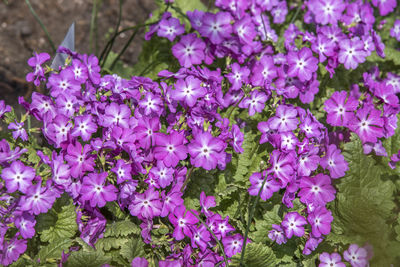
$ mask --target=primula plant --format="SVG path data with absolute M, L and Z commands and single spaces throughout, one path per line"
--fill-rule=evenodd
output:
M 399 128 L 400 58 L 400 9 L 395 0 L 379 1 L 318 0 L 300 1 L 218 0 L 207 8 L 200 1 L 159 1 L 159 8 L 145 24 L 147 28 L 143 50 L 135 66 L 123 68 L 115 54 L 107 53 L 100 58 L 59 47 L 59 52 L 68 55 L 65 64 L 54 69 L 48 66 L 51 55 L 37 52 L 27 61 L 32 70 L 25 78 L 43 89 L 43 93 L 33 92 L 31 99 L 18 99 L 27 112 L 20 115 L 4 102 L 0 101 L 0 116 L 9 131 L 2 131 L 0 145 L 0 264 L 4 266 L 365 266 L 398 266 L 400 262 L 400 132 Z M 34 119 L 39 127 L 32 127 Z

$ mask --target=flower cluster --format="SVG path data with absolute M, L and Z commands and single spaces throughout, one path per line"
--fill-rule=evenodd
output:
M 331 93 L 324 104 L 324 116 L 316 116 L 307 107 L 326 84 L 320 80 L 323 73 L 328 73 L 326 77 L 357 68 L 373 53 L 385 58 L 385 47 L 375 25 L 374 6 L 382 17 L 394 11 L 397 4 L 395 0 L 377 1 L 310 0 L 293 6 L 284 1 L 238 1 L 216 0 L 216 12 L 195 10 L 186 12 L 187 25 L 167 10 L 174 2 L 165 0 L 167 8 L 149 28 L 145 38 L 164 38 L 170 42 L 175 68 L 162 70 L 156 79 L 136 76 L 126 79 L 103 71 L 96 56 L 77 53 L 61 48 L 69 56 L 65 64 L 56 70 L 42 66 L 50 57 L 47 53 L 35 54 L 27 63 L 34 69 L 25 79 L 46 88 L 45 95 L 34 91 L 30 102 L 18 99 L 27 112 L 19 121 L 10 107 L 0 100 L 0 118 L 6 122 L 13 138 L 0 140 L 0 264 L 9 265 L 27 250 L 28 239 L 34 237 L 38 215 L 48 212 L 61 195 L 71 198 L 76 209 L 77 221 L 81 239 L 94 247 L 105 231 L 107 220 L 102 212 L 111 202 L 140 223 L 143 242 L 167 254 L 157 265 L 162 266 L 206 266 L 222 265 L 241 251 L 248 242 L 237 227 L 228 216 L 212 211 L 217 205 L 216 197 L 201 192 L 199 210 L 189 207 L 184 196 L 196 170 L 223 171 L 237 154 L 243 153 L 244 130 L 249 124 L 234 115 L 238 108 L 246 119 L 255 120 L 260 138 L 257 143 L 267 145 L 269 150 L 262 155 L 264 164 L 248 178 L 244 191 L 265 201 L 282 193 L 282 204 L 291 210 L 296 199 L 303 209 L 285 212 L 281 223 L 272 225 L 267 237 L 280 245 L 295 236 L 305 239 L 303 254 L 311 254 L 330 232 L 333 218 L 329 205 L 336 197 L 335 180 L 344 177 L 349 168 L 340 148 L 352 131 L 362 140 L 365 154 L 374 151 L 376 155 L 387 156 L 381 140 L 394 135 L 399 111 L 400 76 L 393 72 L 383 75 L 377 66 L 364 72 L 362 81 L 355 81 L 350 90 L 342 88 Z M 367 250 L 354 244 L 342 255 L 353 266 L 365 266 L 371 257 Z M 44 147 L 30 146 L 35 130 L 26 128 L 26 120 L 33 117 L 40 121 Z M 338 253 L 321 253 L 319 266 L 344 266 Z M 160 242 L 154 242 L 154 231 L 162 226 L 169 230 Z M 400 21 L 396 19 L 390 32 L 391 37 L 400 39 Z M 148 266 L 148 258 L 135 257 L 131 266 Z M 304 29 L 293 23 L 300 11 L 304 13 Z M 390 167 L 395 168 L 400 156 L 400 152 L 391 156 Z M 282 27 L 289 12 L 295 13 L 287 27 Z M 278 41 L 277 29 L 282 29 L 284 40 Z M 69 251 L 63 254 L 62 262 L 67 261 Z M 38 151 L 32 157 L 31 149 Z

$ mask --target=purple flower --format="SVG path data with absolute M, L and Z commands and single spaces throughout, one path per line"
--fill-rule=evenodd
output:
M 161 126 L 159 118 L 155 117 L 151 118 L 144 117 L 138 121 L 138 125 L 136 126 L 134 130 L 136 134 L 138 140 L 141 145 L 146 149 L 150 148 L 151 146 L 155 144 L 156 136 L 158 135 L 154 134 L 159 131 Z
M 73 59 L 71 66 L 71 69 L 74 75 L 74 79 L 79 82 L 82 83 L 86 82 L 86 81 L 88 78 L 88 71 L 86 67 L 82 62 L 81 60 L 77 59 Z
M 203 20 L 204 12 L 199 10 L 195 10 L 193 11 L 187 11 L 187 15 L 191 23 L 192 28 L 198 31 L 202 25 L 203 24 Z
M 117 194 L 116 196 L 117 189 L 111 184 L 106 186 L 105 184 L 108 174 L 106 171 L 101 173 L 90 173 L 86 176 L 83 179 L 82 185 L 80 191 L 82 201 L 83 200 L 90 200 L 90 207 L 104 207 L 107 202 L 113 201 L 117 199 Z
M 250 97 L 249 98 L 245 98 L 239 105 L 239 107 L 244 108 L 248 108 L 248 110 L 249 116 L 253 116 L 256 112 L 262 112 L 265 106 L 265 102 L 268 100 L 268 96 L 264 93 L 257 90 L 255 90 L 250 93 Z
M 219 12 L 216 14 L 206 12 L 203 17 L 203 24 L 199 29 L 199 33 L 204 37 L 210 38 L 211 43 L 216 44 L 220 44 L 226 39 L 230 37 L 232 32 L 232 26 L 230 23 L 232 19 L 231 15 L 227 12 Z
M 172 191 L 172 190 L 166 195 L 165 196 L 165 191 L 161 191 L 162 201 L 163 204 L 160 216 L 162 217 L 166 217 L 169 213 L 174 211 L 177 206 L 183 205 L 184 201 L 183 202 L 182 196 L 183 194 L 179 191 Z
M 139 218 L 150 219 L 160 215 L 162 206 L 159 196 L 159 192 L 155 191 L 153 187 L 148 188 L 143 194 L 136 194 L 133 200 L 129 206 L 129 209 L 132 216 L 138 216 Z
M 390 36 L 395 37 L 393 38 L 397 38 L 395 39 L 400 42 L 400 21 L 398 18 L 394 23 L 392 28 L 390 30 Z
M 372 3 L 374 6 L 379 8 L 379 11 L 381 16 L 385 16 L 391 12 L 396 8 L 397 4 L 397 0 L 384 0 L 386 1 L 378 0 L 372 0 Z
M 272 230 L 269 231 L 268 236 L 271 240 L 275 241 L 276 243 L 280 245 L 287 242 L 287 239 L 285 235 L 284 231 L 280 225 L 272 224 Z
M 277 77 L 276 65 L 275 67 L 274 62 L 274 61 L 272 57 L 268 55 L 263 55 L 260 60 L 255 63 L 252 69 L 252 74 L 250 79 L 253 86 L 265 86 L 265 84 L 271 84 L 273 79 Z
M 167 38 L 168 40 L 172 42 L 175 38 L 175 37 L 184 33 L 185 32 L 185 28 L 183 24 L 180 24 L 180 23 L 179 19 L 173 17 L 169 17 L 171 18 L 161 20 L 158 25 L 159 27 L 157 31 L 158 36 Z
M 313 56 L 311 49 L 307 48 L 308 47 L 304 47 L 298 52 L 293 51 L 289 52 L 287 56 L 287 62 L 289 66 L 288 73 L 288 77 L 298 77 L 301 82 L 309 81 L 312 77 L 312 74 L 317 71 L 318 67 L 318 59 Z
M 126 163 L 125 160 L 121 159 L 118 159 L 116 165 L 110 170 L 113 172 L 117 175 L 117 184 L 120 184 L 127 180 L 131 180 L 132 179 L 131 170 L 132 170 L 131 165 Z
M 284 187 L 292 180 L 294 172 L 294 164 L 296 161 L 295 153 L 293 152 L 289 153 L 285 153 L 278 150 L 274 150 L 270 158 L 271 167 L 268 170 L 269 173 L 273 173 L 274 175 L 278 180 L 281 185 L 281 187 Z
M 277 24 L 281 24 L 285 21 L 287 13 L 288 13 L 287 5 L 286 1 L 279 1 L 277 5 L 271 10 L 271 13 L 273 17 L 273 23 Z
M 148 267 L 148 263 L 149 264 L 146 258 L 142 257 L 137 257 L 133 259 L 131 263 L 131 267 Z
M 324 25 L 328 24 L 337 25 L 337 21 L 341 18 L 342 13 L 346 7 L 346 4 L 342 2 L 344 1 L 338 0 L 313 0 L 315 1 L 310 1 L 308 4 L 309 8 L 315 16 L 315 21 L 320 24 Z
M 243 240 L 244 239 L 241 234 L 237 233 L 237 234 L 229 236 L 222 238 L 222 242 L 224 247 L 224 251 L 227 257 L 231 257 L 235 255 L 240 252 L 241 252 L 242 248 Z
M 139 101 L 139 105 L 140 109 L 145 116 L 149 116 L 151 114 L 157 114 L 162 110 L 163 106 L 163 105 L 162 101 L 160 97 L 149 92 L 148 92 L 143 99 Z
M 157 164 L 157 166 L 152 168 L 150 171 L 150 175 L 148 176 L 154 177 L 158 182 L 161 188 L 164 188 L 171 184 L 174 179 L 174 169 L 165 166 L 162 161 L 158 161 Z
M 172 94 L 172 98 L 176 100 L 181 101 L 186 105 L 190 107 L 193 107 L 196 103 L 197 99 L 203 97 L 207 92 L 205 88 L 201 86 L 201 81 L 193 76 L 189 76 L 184 79 L 186 80 L 180 79 L 179 78 L 175 84 L 176 91 L 175 89 Z
M 35 217 L 32 215 L 26 212 L 25 212 L 21 214 L 22 215 L 16 217 L 14 222 L 16 227 L 17 227 L 21 235 L 24 239 L 28 239 L 32 238 L 35 234 L 35 229 L 34 229 L 36 222 Z
M 69 120 L 69 118 L 61 114 L 58 114 L 52 121 L 48 127 L 48 132 L 47 137 L 51 139 L 54 142 L 56 147 L 60 147 L 61 143 L 68 140 L 68 135 L 72 126 L 72 125 Z
M 208 242 L 211 241 L 211 235 L 210 233 L 204 225 L 200 225 L 199 227 L 192 227 L 192 233 L 191 244 L 192 248 L 197 248 L 198 246 L 203 253 L 206 249 L 208 245 Z
M 357 37 L 355 37 L 351 39 L 345 39 L 340 41 L 339 44 L 340 49 L 338 55 L 338 59 L 339 63 L 342 63 L 346 69 L 353 69 L 357 68 L 358 64 L 364 62 L 366 58 L 367 54 L 365 50 L 364 49 L 364 43 Z
M 20 161 L 14 161 L 10 166 L 2 170 L 1 177 L 4 179 L 7 190 L 8 193 L 12 193 L 18 190 L 23 193 L 27 193 L 29 188 L 32 186 L 32 181 L 35 176 L 35 171 L 33 168 L 26 166 Z
M 349 169 L 348 164 L 345 160 L 343 155 L 341 154 L 341 150 L 336 147 L 336 145 L 332 144 L 328 147 L 325 157 L 321 159 L 320 163 L 323 168 L 329 170 L 331 178 L 339 178 L 344 176 L 346 171 Z
M 172 47 L 172 51 L 173 55 L 177 58 L 181 66 L 186 67 L 184 68 L 189 68 L 193 65 L 201 64 L 201 63 L 205 58 L 205 51 L 206 45 L 195 33 L 191 33 L 181 37 L 180 41 Z
M 307 218 L 312 228 L 312 235 L 315 237 L 321 237 L 321 235 L 327 235 L 330 233 L 331 229 L 331 223 L 333 220 L 332 213 L 323 206 L 318 206 L 320 207 L 315 208 L 312 213 L 309 214 Z
M 4 100 L 0 100 L 0 119 L 3 118 L 4 114 L 10 112 L 11 112 L 12 109 L 11 108 L 9 105 L 6 105 Z
M 330 125 L 335 126 L 347 126 L 349 122 L 354 116 L 354 112 L 358 106 L 358 102 L 355 98 L 351 96 L 347 97 L 347 91 L 337 91 L 332 94 L 331 98 L 325 101 L 325 105 L 324 109 L 327 113 L 327 121 Z M 347 98 L 347 102 L 346 99 Z
M 70 168 L 68 164 L 64 164 L 63 154 L 58 156 L 56 152 L 54 150 L 52 154 L 52 159 L 50 163 L 51 168 L 52 172 L 52 178 L 55 184 L 63 187 L 66 188 L 71 184 Z
M 228 223 L 229 219 L 229 216 L 226 216 L 225 219 L 222 219 L 221 216 L 220 217 L 218 213 L 218 216 L 214 217 L 214 219 L 213 223 L 215 226 L 215 228 L 213 230 L 215 234 L 215 236 L 219 239 L 226 237 L 228 233 L 234 231 L 235 229 Z
M 248 79 L 250 72 L 250 71 L 246 66 L 242 67 L 237 63 L 236 62 L 232 64 L 230 73 L 226 75 L 226 77 L 232 85 L 229 90 L 237 90 L 241 88 L 244 83 L 245 85 L 248 81 Z
M 306 204 L 313 204 L 317 206 L 323 206 L 330 201 L 334 200 L 336 191 L 331 184 L 331 180 L 329 176 L 320 173 L 313 177 L 302 177 L 300 181 L 300 190 L 298 194 L 300 201 Z
M 283 132 L 292 131 L 296 129 L 299 122 L 297 116 L 298 115 L 297 111 L 294 107 L 286 105 L 279 105 L 276 110 L 276 112 L 275 116 L 269 119 L 268 122 L 269 126 L 272 130 L 276 130 L 279 132 Z
M 200 195 L 200 200 L 201 212 L 208 216 L 212 215 L 212 211 L 211 213 L 208 209 L 216 206 L 215 197 L 213 196 L 206 196 L 205 192 L 203 190 Z
M 280 188 L 280 184 L 275 180 L 271 178 L 267 178 L 267 179 L 261 192 L 260 197 L 261 199 L 265 201 L 270 198 L 272 197 L 273 193 L 278 191 Z M 251 185 L 248 190 L 249 194 L 253 196 L 257 196 L 264 180 L 265 179 L 263 175 L 259 172 L 255 172 L 249 178 Z
M 194 134 L 194 138 L 188 145 L 188 151 L 191 157 L 190 160 L 191 164 L 196 167 L 201 167 L 207 170 L 215 169 L 220 161 L 224 161 L 224 150 L 226 146 L 225 142 L 218 138 L 214 137 L 208 132 L 198 132 Z
M 69 164 L 71 168 L 71 176 L 75 178 L 81 177 L 87 171 L 93 171 L 95 164 L 93 157 L 89 154 L 92 150 L 90 145 L 85 144 L 83 148 L 80 142 L 75 142 L 75 144 L 72 143 L 68 145 L 67 150 L 67 155 L 65 155 L 65 158 Z
M 189 237 L 190 238 L 192 238 L 192 233 L 190 229 L 193 226 L 198 223 L 198 220 L 195 215 L 192 214 L 192 212 L 197 213 L 193 210 L 187 211 L 184 205 L 182 205 L 175 208 L 173 213 L 171 213 L 168 217 L 170 221 L 174 226 L 175 228 L 173 233 L 173 237 L 178 241 L 183 239 L 185 235 Z
M 169 135 L 167 135 L 162 133 L 158 133 L 156 140 L 156 146 L 153 151 L 154 153 L 154 157 L 158 160 L 162 160 L 165 166 L 169 167 L 173 167 L 177 166 L 180 160 L 186 159 L 187 155 L 187 149 L 185 145 L 186 141 L 184 134 L 174 131 Z
M 26 131 L 23 126 L 24 126 L 24 124 L 23 122 L 19 122 L 15 121 L 15 123 L 10 123 L 8 127 L 8 129 L 14 130 L 12 133 L 12 135 L 15 140 L 19 138 L 17 137 L 20 137 L 22 141 L 28 141 L 28 135 Z
M 242 146 L 244 139 L 244 135 L 240 130 L 239 125 L 238 127 L 235 123 L 233 126 L 232 124 L 231 136 L 232 140 L 230 143 L 230 144 L 234 149 L 236 153 L 243 153 L 244 149 L 243 150 Z
M 294 235 L 299 237 L 303 236 L 305 231 L 304 229 L 304 225 L 308 224 L 307 223 L 306 219 L 297 212 L 290 212 L 285 215 L 284 219 L 281 224 L 285 232 L 286 238 L 290 238 Z
M 318 155 L 318 153 L 319 149 L 315 147 L 310 149 L 310 151 L 304 153 L 300 155 L 299 155 L 297 171 L 299 176 L 308 176 L 312 173 L 311 172 L 317 169 L 320 159 Z
M 306 242 L 303 250 L 303 254 L 306 255 L 310 255 L 312 251 L 314 251 L 323 240 L 323 238 L 316 238 L 312 236 L 310 236 Z
M 58 74 L 56 73 L 52 73 L 49 78 L 48 81 L 47 87 L 51 88 L 50 89 L 50 95 L 55 98 L 59 96 L 61 94 L 71 94 L 77 96 L 79 96 L 81 92 L 81 86 L 80 82 L 76 81 L 74 78 L 74 73 L 69 69 L 64 69 Z
M 97 130 L 97 124 L 93 122 L 92 116 L 90 115 L 83 115 L 79 116 L 76 116 L 74 122 L 74 127 L 72 131 L 71 130 L 71 134 L 74 138 L 79 136 L 81 137 L 83 141 L 88 141 L 91 139 L 93 132 L 94 134 Z
M 369 142 L 372 143 L 376 143 L 378 138 L 383 137 L 383 131 L 382 127 L 384 126 L 384 120 L 380 117 L 381 111 L 377 110 L 370 106 L 365 106 L 357 111 L 356 115 L 349 123 L 349 128 L 358 135 L 363 143 Z
M 254 38 L 256 37 L 257 33 L 255 29 L 255 25 L 254 25 L 250 16 L 246 16 L 241 19 L 236 21 L 233 27 L 234 32 L 236 33 L 242 43 L 247 44 L 251 44 Z
M 0 263 L 4 266 L 6 266 L 17 260 L 20 256 L 22 254 L 26 251 L 27 247 L 27 241 L 24 239 L 19 239 L 18 241 L 17 237 L 14 237 L 14 238 L 7 242 L 5 242 L 2 253 L 2 257 L 0 259 Z
M 69 118 L 73 116 L 76 111 L 78 111 L 81 101 L 78 100 L 77 97 L 71 94 L 65 93 L 61 93 L 55 100 L 58 113 L 64 115 Z
M 97 57 L 93 55 L 87 56 L 88 55 L 83 55 L 83 62 L 86 66 L 89 78 L 90 79 L 92 83 L 96 85 L 100 83 L 101 76 L 100 73 L 101 68 L 100 67 L 98 64 L 99 62 Z
M 44 71 L 41 65 L 50 59 L 50 55 L 46 53 L 41 53 L 39 54 L 35 53 L 33 54 L 35 55 L 28 60 L 28 65 L 31 66 L 34 71 L 26 75 L 26 80 L 29 82 L 34 82 L 35 86 L 39 86 L 41 81 L 43 81 L 46 79 L 44 75 Z
M 41 213 L 46 213 L 52 206 L 55 200 L 56 196 L 54 192 L 50 188 L 46 187 L 41 187 L 40 181 L 39 183 L 30 187 L 26 193 L 26 196 L 23 197 L 21 201 L 22 202 L 21 209 L 23 211 L 28 211 L 29 213 L 37 215 Z
M 326 252 L 321 253 L 319 256 L 320 263 L 318 267 L 346 267 L 345 263 L 342 262 L 341 259 L 342 261 L 340 254 L 335 252 L 331 254 L 330 254 Z
M 366 249 L 362 247 L 358 247 L 358 245 L 356 244 L 351 244 L 348 249 L 349 250 L 344 251 L 343 256 L 346 261 L 350 262 L 351 265 L 355 267 L 363 267 L 368 265 L 368 254 Z
M 103 117 L 102 125 L 108 127 L 112 125 L 115 125 L 126 128 L 129 128 L 129 120 L 131 115 L 131 111 L 129 107 L 127 105 L 123 104 L 119 105 L 113 102 L 105 108 L 105 113 Z

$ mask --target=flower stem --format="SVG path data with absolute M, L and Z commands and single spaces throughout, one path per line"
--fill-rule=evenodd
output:
M 267 179 L 267 175 L 266 175 L 260 188 L 251 210 L 248 217 L 248 222 L 247 222 L 245 234 L 242 246 L 242 250 L 240 260 L 239 266 L 243 266 L 242 263 L 244 258 L 246 246 L 247 243 L 246 243 L 250 227 L 250 225 L 254 215 L 255 209 L 259 201 L 262 190 L 263 189 Z
M 34 10 L 29 0 L 25 0 L 26 4 L 27 4 L 30 11 L 36 20 L 40 25 L 43 31 L 44 31 L 50 45 L 54 53 L 56 53 L 56 49 L 57 50 L 46 28 L 41 20 L 37 14 Z
M 195 167 L 193 165 L 189 170 L 189 171 L 183 184 L 181 188 L 181 189 L 182 194 L 184 190 L 188 183 L 190 179 L 190 177 Z
M 224 251 L 223 245 L 221 243 L 215 235 L 214 233 L 204 221 L 196 214 L 191 210 L 189 211 L 204 225 L 211 234 L 217 243 L 219 247 L 222 252 L 225 264 L 226 267 L 228 267 L 229 266 L 226 255 Z

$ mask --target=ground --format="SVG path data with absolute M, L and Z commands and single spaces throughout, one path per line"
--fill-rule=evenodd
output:
M 47 40 L 44 32 L 29 10 L 28 6 L 24 0 L 0 0 L 0 99 L 4 99 L 9 105 L 18 106 L 18 96 L 24 96 L 28 100 L 32 91 L 41 90 L 33 85 L 26 82 L 25 77 L 30 69 L 26 62 L 32 56 L 33 52 L 46 52 L 53 56 L 51 47 Z M 95 52 L 95 46 L 90 51 L 89 38 L 90 26 L 93 3 L 95 1 L 99 2 L 98 25 L 98 54 L 102 51 L 112 31 L 117 23 L 119 8 L 119 0 L 30 0 L 32 6 L 45 25 L 56 46 L 61 43 L 70 25 L 74 20 L 76 25 L 75 32 L 76 51 L 83 53 Z M 154 0 L 124 0 L 123 9 L 120 29 L 143 23 L 156 7 Z M 134 64 L 137 59 L 144 36 L 143 30 L 122 56 L 122 60 L 127 64 Z M 117 40 L 113 50 L 118 53 L 130 36 L 130 31 L 126 34 L 122 34 Z

